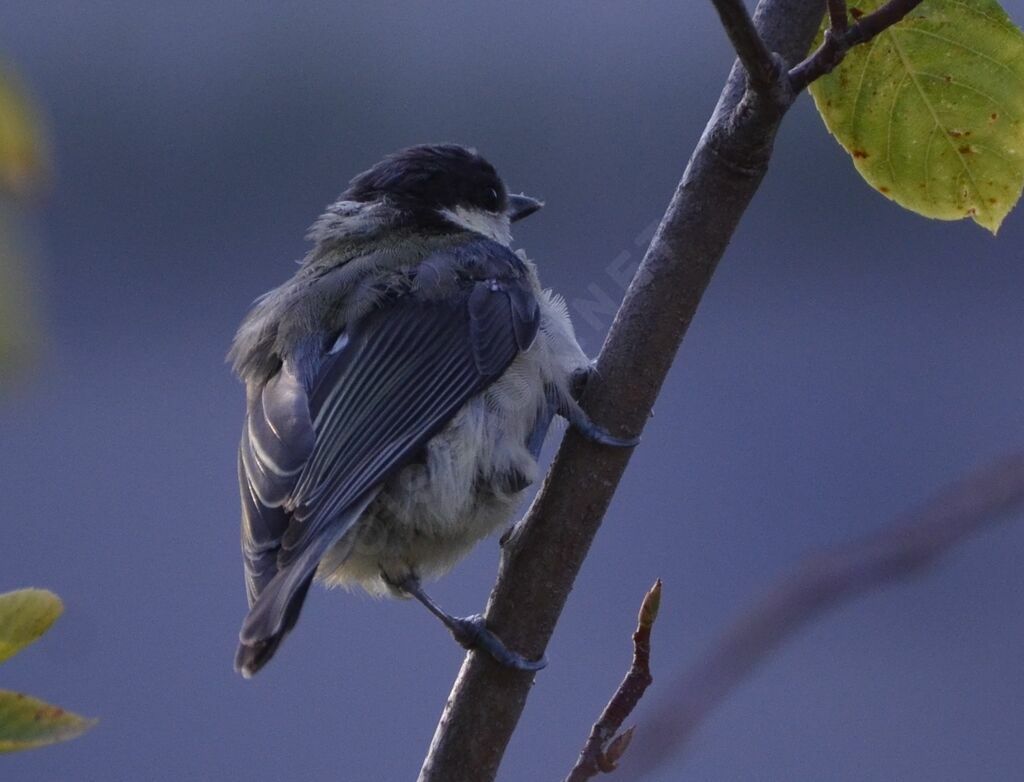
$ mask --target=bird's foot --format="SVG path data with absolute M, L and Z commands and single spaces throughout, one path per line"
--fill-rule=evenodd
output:
M 458 643 L 467 649 L 473 649 L 485 652 L 500 664 L 511 669 L 535 672 L 545 667 L 547 663 L 543 656 L 538 660 L 532 661 L 508 649 L 502 640 L 487 627 L 483 615 L 476 614 L 466 617 L 455 617 L 445 611 L 424 592 L 418 578 L 411 574 L 400 580 L 391 579 L 382 571 L 381 575 L 387 583 L 420 602 L 446 626 Z
M 575 371 L 570 380 L 570 399 L 560 399 L 558 413 L 566 419 L 579 433 L 592 442 L 603 445 L 615 447 L 635 447 L 640 441 L 640 437 L 618 437 L 608 432 L 605 428 L 594 422 L 578 403 L 589 381 L 596 371 L 593 365 L 586 368 Z
M 499 637 L 487 628 L 483 615 L 476 614 L 465 617 L 450 617 L 451 621 L 446 623 L 456 641 L 465 648 L 485 652 L 501 665 L 516 670 L 535 672 L 544 668 L 548 662 L 543 656 L 538 660 L 530 660 L 521 655 L 510 650 Z

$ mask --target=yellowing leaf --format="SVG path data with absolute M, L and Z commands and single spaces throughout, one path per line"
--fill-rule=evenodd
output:
M 0 690 L 0 753 L 33 748 L 74 738 L 92 727 L 96 721 L 84 718 L 60 708 L 23 694 Z
M 915 11 L 865 45 L 852 48 L 838 68 L 809 87 L 817 107 L 831 133 L 853 157 L 854 165 L 870 185 L 906 208 L 929 217 L 948 220 L 969 217 L 994 233 L 1020 196 L 1024 180 L 1024 38 L 995 0 L 925 0 Z M 879 7 L 883 0 L 862 0 L 850 12 L 856 18 Z
M 0 594 L 0 661 L 8 659 L 44 634 L 63 611 L 62 603 L 56 595 L 46 590 L 38 589 L 24 589 Z

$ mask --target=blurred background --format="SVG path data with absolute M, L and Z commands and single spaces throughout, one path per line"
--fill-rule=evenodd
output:
M 29 269 L 14 303 L 34 294 L 33 313 L 9 321 L 32 358 L 5 370 L 0 397 L 1 590 L 44 585 L 64 597 L 67 612 L 47 638 L 0 670 L 0 687 L 25 690 L 102 721 L 74 742 L 0 759 L 0 777 L 17 782 L 96 780 L 399 780 L 414 779 L 462 656 L 434 619 L 416 605 L 314 590 L 297 629 L 265 672 L 247 683 L 231 671 L 236 634 L 245 609 L 239 553 L 235 454 L 244 394 L 222 360 L 237 325 L 253 298 L 287 278 L 306 249 L 304 230 L 355 174 L 396 148 L 426 140 L 476 145 L 515 189 L 545 198 L 548 206 L 518 228 L 516 241 L 538 260 L 544 281 L 569 299 L 584 348 L 598 352 L 610 315 L 710 113 L 732 58 L 709 3 L 265 3 L 92 3 L 6 0 L 0 7 L 0 57 L 41 109 L 53 162 L 45 196 L 5 204 L 5 242 Z M 641 732 L 663 682 L 699 655 L 745 604 L 805 555 L 874 529 L 962 472 L 1024 443 L 1024 214 L 1011 214 L 997 239 L 970 223 L 934 223 L 903 211 L 864 185 L 804 98 L 784 123 L 773 166 L 714 279 L 574 591 L 503 767 L 501 780 L 559 779 L 569 770 L 596 716 L 629 664 L 635 609 L 655 576 L 664 578 L 663 610 L 654 634 L 654 685 L 634 716 Z M 786 645 L 715 713 L 683 756 L 649 780 L 1002 780 L 1020 777 L 1024 715 L 1024 524 L 1019 518 L 963 545 L 928 576 L 845 605 Z M 496 572 L 498 542 L 489 540 L 432 591 L 456 614 L 481 610 Z M 1007 10 L 1021 23 L 1024 1 L 1009 0 Z

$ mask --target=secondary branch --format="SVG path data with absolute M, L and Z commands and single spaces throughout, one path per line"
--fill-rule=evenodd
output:
M 584 782 L 602 772 L 607 773 L 615 770 L 618 761 L 630 744 L 634 731 L 632 727 L 620 734 L 616 735 L 623 723 L 630 715 L 653 680 L 650 670 L 650 635 L 660 607 L 661 583 L 660 578 L 646 594 L 639 611 L 636 630 L 633 635 L 634 651 L 632 664 L 626 675 L 593 727 L 575 766 L 564 782 Z
M 991 524 L 1024 507 L 1024 452 L 1004 457 L 941 491 L 919 510 L 866 537 L 809 558 L 753 604 L 696 664 L 668 686 L 663 705 L 641 731 L 642 751 L 635 753 L 639 761 L 632 770 L 639 774 L 665 762 L 668 757 L 681 751 L 711 711 L 783 642 L 824 613 L 857 596 L 924 571 L 957 544 Z
M 844 0 L 829 0 L 830 27 L 826 32 L 822 44 L 808 57 L 789 71 L 788 79 L 793 93 L 798 93 L 818 78 L 830 72 L 840 64 L 851 47 L 867 42 L 897 23 L 920 4 L 923 0 L 891 0 L 870 14 L 861 16 L 854 25 L 848 26 L 846 16 L 846 5 Z

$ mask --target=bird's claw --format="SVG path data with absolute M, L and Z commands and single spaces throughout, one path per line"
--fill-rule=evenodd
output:
M 595 443 L 613 447 L 634 447 L 640 443 L 640 436 L 624 438 L 615 436 L 599 425 L 595 423 L 580 409 L 580 415 L 571 420 L 571 424 L 587 439 Z
M 543 656 L 538 660 L 530 660 L 508 649 L 502 640 L 487 627 L 483 615 L 475 614 L 470 616 L 453 619 L 450 629 L 457 642 L 465 648 L 485 652 L 497 662 L 505 667 L 516 670 L 535 672 L 544 668 L 548 662 Z
M 613 435 L 604 428 L 592 421 L 588 415 L 579 404 L 579 400 L 582 396 L 587 384 L 596 371 L 592 365 L 575 371 L 570 378 L 570 399 L 560 399 L 558 412 L 584 437 L 594 443 L 614 447 L 634 447 L 640 443 L 640 436 L 624 438 Z

